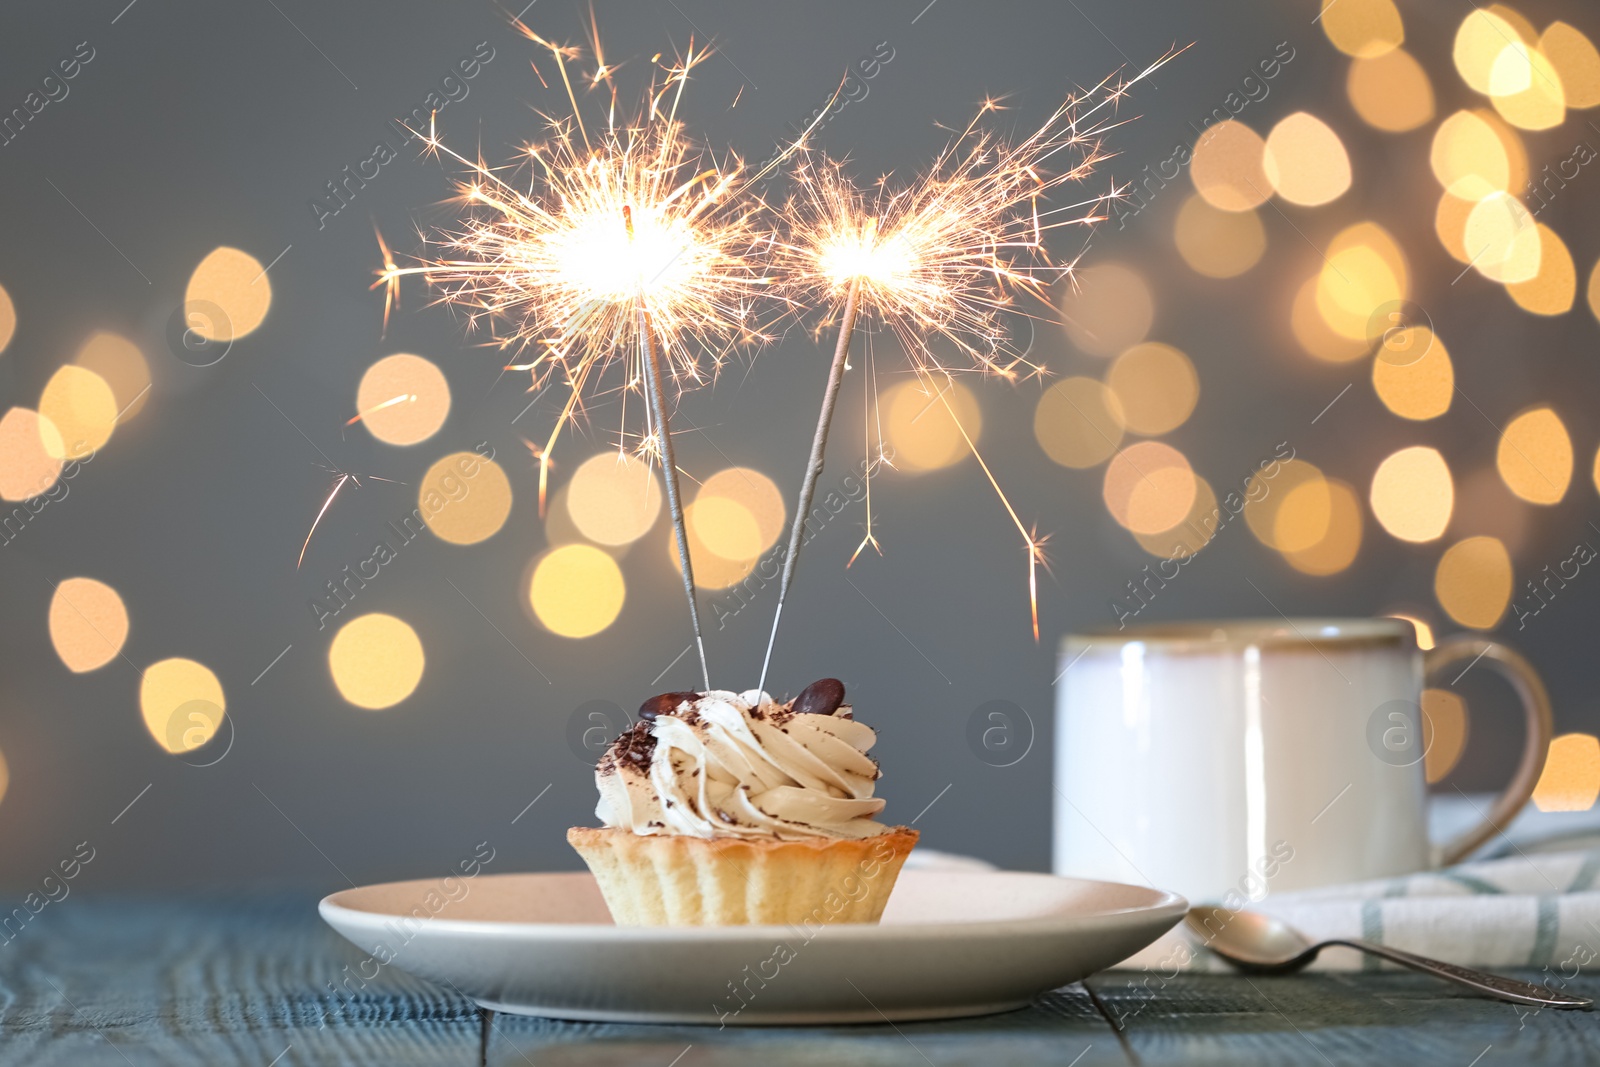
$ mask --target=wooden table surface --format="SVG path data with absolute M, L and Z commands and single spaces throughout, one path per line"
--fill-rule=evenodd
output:
M 1400 972 L 1263 978 L 1196 975 L 1165 981 L 1132 972 L 1109 972 L 1047 995 L 1025 1010 L 992 1017 L 936 1023 L 804 1028 L 731 1028 L 590 1024 L 482 1014 L 466 999 L 390 968 L 348 1001 L 329 987 L 360 954 L 322 925 L 311 893 L 266 897 L 70 898 L 48 906 L 0 947 L 0 1065 L 83 1067 L 163 1065 L 286 1067 L 293 1065 L 478 1065 L 640 1064 L 667 1067 L 725 1064 L 1009 1065 L 1190 1064 L 1262 1065 L 1437 1064 L 1452 1067 L 1600 1063 L 1600 1013 L 1531 1011 L 1470 996 L 1432 979 Z M 1600 977 L 1584 977 L 1571 987 L 1600 997 Z

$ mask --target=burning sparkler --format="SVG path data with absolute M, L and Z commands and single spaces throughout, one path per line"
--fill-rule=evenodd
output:
M 854 331 L 863 318 L 873 318 L 896 334 L 916 371 L 937 393 L 1022 537 L 1027 551 L 1033 632 L 1038 640 L 1037 569 L 1044 562 L 1043 539 L 1024 525 L 937 384 L 956 372 L 931 350 L 928 341 L 935 336 L 953 343 L 974 371 L 1011 380 L 1042 374 L 1044 370 L 1010 348 L 1001 315 L 1026 295 L 1047 303 L 1048 288 L 1071 273 L 1073 263 L 1054 263 L 1043 248 L 1047 231 L 1099 222 L 1118 189 L 1064 206 L 1041 207 L 1041 202 L 1062 187 L 1082 184 L 1107 156 L 1101 138 L 1118 123 L 1111 111 L 1132 85 L 1149 76 L 1181 50 L 1173 51 L 1132 78 L 1111 78 L 1063 102 L 1032 135 L 1012 143 L 980 125 L 1000 105 L 988 100 L 920 178 L 898 189 L 881 180 L 870 195 L 851 182 L 838 162 L 809 159 L 795 174 L 798 187 L 784 210 L 786 235 L 776 248 L 777 263 L 796 302 L 837 308 L 837 340 L 810 455 L 794 515 L 774 620 L 760 679 L 763 686 L 825 452 L 831 423 Z
M 528 39 L 549 50 L 567 92 L 570 114 L 547 118 L 546 139 L 524 148 L 525 187 L 510 173 L 448 150 L 430 130 L 424 144 L 468 168 L 469 180 L 458 183 L 459 201 L 468 209 L 457 230 L 435 236 L 443 256 L 399 267 L 387 251 L 379 279 L 393 302 L 402 277 L 420 274 L 435 286 L 441 301 L 465 310 L 471 323 L 486 322 L 500 347 L 529 356 L 511 367 L 531 373 L 531 390 L 558 383 L 568 390 L 565 405 L 538 456 L 540 509 L 543 513 L 552 446 L 609 368 L 621 364 L 623 392 L 642 391 L 646 399 L 646 459 L 660 458 L 705 684 L 709 683 L 670 429 L 668 388 L 681 392 L 712 379 L 736 346 L 765 339 L 755 309 L 770 288 L 757 260 L 767 236 L 760 224 L 762 204 L 741 194 L 753 178 L 735 155 L 719 159 L 689 138 L 677 113 L 690 72 L 711 54 L 693 47 L 681 59 L 659 64 L 640 115 L 619 119 L 614 88 L 604 122 L 592 128 L 584 122 L 569 67 L 579 50 L 546 42 L 519 21 L 514 24 Z M 588 86 L 610 85 L 613 69 L 598 58 Z

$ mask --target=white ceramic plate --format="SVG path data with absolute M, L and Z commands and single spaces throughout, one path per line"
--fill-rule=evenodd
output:
M 1023 1007 L 1036 995 L 1080 979 L 1132 955 L 1178 923 L 1187 904 L 1174 893 L 1025 872 L 903 871 L 880 925 L 829 925 L 812 930 L 779 926 L 736 926 L 707 928 L 619 927 L 613 925 L 592 876 L 586 873 L 483 875 L 451 882 L 413 881 L 358 888 L 330 895 L 319 904 L 324 920 L 373 959 L 350 970 L 366 977 L 389 963 L 457 990 L 486 1008 L 514 1013 L 594 1021 L 754 1024 L 832 1023 L 943 1018 L 994 1013 Z

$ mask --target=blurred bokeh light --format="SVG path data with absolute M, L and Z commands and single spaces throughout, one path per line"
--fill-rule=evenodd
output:
M 1492 63 L 1489 76 L 1491 100 L 1496 110 L 1513 126 L 1534 131 L 1552 129 L 1565 119 L 1566 100 L 1560 77 L 1554 66 L 1537 47 L 1521 41 L 1514 41 L 1502 48 Z
M 1522 35 L 1516 26 L 1491 10 L 1476 8 L 1464 18 L 1457 31 L 1453 46 L 1453 57 L 1458 72 L 1467 86 L 1479 93 L 1489 95 L 1493 90 L 1493 74 L 1495 65 L 1501 54 L 1515 43 L 1521 42 Z
M 1451 405 L 1455 386 L 1453 365 L 1444 343 L 1427 326 L 1413 326 L 1386 333 L 1373 361 L 1372 376 L 1374 389 L 1382 402 L 1395 415 L 1414 421 L 1429 420 L 1445 414 Z
M 0 285 L 0 354 L 4 353 L 14 335 L 17 321 L 15 306 L 9 293 L 4 287 Z
M 1165 434 L 1184 424 L 1195 409 L 1199 397 L 1200 383 L 1194 365 L 1185 354 L 1172 346 L 1156 342 L 1147 342 L 1132 347 L 1117 357 L 1107 369 L 1105 381 L 1117 398 L 1126 428 L 1137 434 L 1148 436 Z
M 1197 495 L 1197 480 L 1187 458 L 1172 446 L 1156 441 L 1143 441 L 1123 449 L 1108 464 L 1104 478 L 1103 497 L 1108 509 L 1117 522 L 1135 534 L 1160 534 L 1180 524 L 1189 514 Z
M 626 588 L 621 569 L 612 557 L 597 547 L 584 544 L 567 544 L 551 550 L 536 564 L 529 586 L 529 601 L 537 619 L 553 633 L 569 638 L 585 638 L 603 631 L 615 621 L 624 604 Z
M 116 333 L 100 331 L 93 334 L 79 350 L 74 360 L 77 365 L 99 376 L 111 388 L 119 415 L 118 424 L 128 421 L 142 410 L 149 397 L 151 382 L 149 365 L 140 349 L 130 340 Z
M 758 558 L 731 559 L 714 553 L 699 537 L 700 522 L 695 515 L 696 505 L 692 503 L 685 507 L 686 530 L 695 581 L 698 587 L 713 590 L 727 588 L 745 579 L 755 568 Z M 663 542 L 666 554 L 675 572 L 681 574 L 681 564 L 673 531 L 669 530 Z
M 1120 402 L 1114 392 L 1102 382 L 1090 378 L 1074 376 L 1059 380 L 1043 393 L 1036 407 L 1034 423 L 1035 436 L 1047 456 L 1060 465 L 1075 469 L 1086 469 L 1104 462 L 1119 448 L 1124 435 L 1125 424 Z
M 46 449 L 58 449 L 54 454 L 63 460 L 81 460 L 95 452 L 109 440 L 117 423 L 118 405 L 111 387 L 97 374 L 83 367 L 69 364 L 59 368 L 46 385 L 40 399 L 39 414 L 54 426 L 55 434 L 46 438 Z
M 1332 485 L 1329 480 L 1320 477 L 1305 479 L 1291 486 L 1273 486 L 1282 492 L 1272 519 L 1271 545 L 1286 556 L 1309 550 L 1324 540 L 1331 527 L 1333 511 Z
M 1414 628 L 1418 648 L 1424 651 L 1430 650 L 1436 645 L 1432 626 L 1425 620 L 1413 614 L 1396 612 L 1386 616 L 1411 622 Z
M 971 452 L 962 433 L 963 429 L 974 445 L 981 439 L 982 419 L 977 400 L 970 389 L 952 380 L 928 382 L 917 380 L 900 383 L 888 390 L 881 399 L 885 437 L 894 450 L 894 466 L 905 472 L 926 472 L 949 466 L 963 459 Z
M 1428 446 L 1413 446 L 1396 451 L 1382 461 L 1373 476 L 1370 493 L 1370 501 L 1374 516 L 1387 532 L 1398 539 L 1411 542 L 1426 542 L 1440 538 L 1448 527 L 1454 504 L 1454 483 L 1447 464 L 1440 451 Z
M 1155 556 L 1168 559 L 1184 559 L 1200 551 L 1214 537 L 1224 518 L 1211 484 L 1197 474 L 1194 479 L 1194 498 L 1188 514 L 1175 526 L 1155 534 L 1135 533 L 1135 537 L 1145 550 Z
M 1538 226 L 1526 206 L 1514 196 L 1496 191 L 1479 200 L 1468 214 L 1463 234 L 1463 246 L 1469 254 L 1472 267 L 1486 278 L 1505 284 L 1530 281 L 1539 275 L 1543 247 Z
M 1208 128 L 1196 141 L 1190 165 L 1190 177 L 1199 195 L 1213 206 L 1226 211 L 1243 211 L 1252 209 L 1267 201 L 1274 189 L 1265 167 L 1266 143 L 1260 135 L 1240 121 L 1229 119 Z
M 1465 749 L 1469 734 L 1468 707 L 1464 699 L 1453 691 L 1429 687 L 1423 691 L 1422 700 L 1425 779 L 1430 784 L 1442 781 L 1456 765 Z
M 0 420 L 0 497 L 8 501 L 24 501 L 46 492 L 56 484 L 63 467 L 62 455 L 64 451 L 61 436 L 52 423 L 31 409 L 12 406 Z
M 1330 203 L 1349 190 L 1352 180 L 1351 162 L 1340 138 L 1325 122 L 1306 112 L 1296 112 L 1279 121 L 1270 132 L 1265 142 L 1262 166 L 1268 181 L 1281 198 L 1299 206 L 1312 207 Z
M 1316 544 L 1326 532 L 1332 513 L 1332 505 L 1326 478 L 1316 465 L 1296 458 L 1283 461 L 1275 467 L 1251 475 L 1245 484 L 1243 513 L 1247 526 L 1261 543 L 1280 552 L 1306 549 Z M 1288 544 L 1280 541 L 1280 532 L 1293 538 Z
M 1316 307 L 1329 328 L 1338 336 L 1361 343 L 1365 351 L 1390 324 L 1382 313 L 1399 305 L 1409 296 L 1409 271 L 1406 259 L 1397 242 L 1383 227 L 1371 222 L 1363 222 L 1348 227 L 1337 234 L 1329 244 L 1317 284 Z
M 1503 3 L 1493 3 L 1486 6 L 1483 10 L 1498 17 L 1511 26 L 1522 42 L 1528 44 L 1537 44 L 1538 32 L 1529 18 L 1511 5 Z
M 759 555 L 761 541 L 759 528 L 755 517 L 748 508 L 736 501 L 723 497 L 714 496 L 696 500 L 693 507 L 692 522 L 700 544 L 713 554 L 731 561 L 747 561 Z
M 1302 549 L 1282 549 L 1285 560 L 1295 569 L 1308 575 L 1325 576 L 1342 572 L 1351 566 L 1359 553 L 1363 537 L 1361 496 L 1351 485 L 1336 479 L 1327 479 L 1323 486 L 1327 501 L 1327 518 L 1320 537 Z M 1302 516 L 1294 515 L 1294 509 L 1286 505 L 1278 514 L 1279 540 L 1287 543 L 1296 530 L 1314 529 L 1320 514 L 1321 500 L 1314 483 L 1303 483 L 1294 491 L 1311 499 Z M 1300 533 L 1296 539 L 1303 539 L 1306 534 Z
M 697 491 L 694 500 L 696 511 L 695 528 L 705 546 L 720 557 L 737 561 L 747 560 L 760 555 L 773 546 L 784 529 L 787 513 L 782 496 L 775 483 L 761 472 L 746 467 L 730 467 L 715 473 L 704 481 Z M 813 508 L 826 506 L 816 501 Z M 718 528 L 723 520 L 727 527 Z
M 394 706 L 410 696 L 419 684 L 425 668 L 425 654 L 419 636 L 407 622 L 387 613 L 369 613 L 352 619 L 338 630 L 330 645 L 328 655 L 329 668 L 336 687 L 345 700 L 363 709 L 380 710 Z
M 1470 263 L 1471 257 L 1466 251 L 1465 238 L 1466 223 L 1475 205 L 1475 201 L 1446 192 L 1440 198 L 1435 215 L 1435 231 L 1442 246 L 1453 258 L 1462 263 Z
M 107 664 L 121 652 L 129 630 L 129 618 L 121 596 L 110 586 L 97 580 L 83 577 L 63 579 L 57 586 L 49 607 L 48 626 L 52 644 L 65 666 L 75 673 L 91 671 Z
M 429 529 L 442 540 L 459 545 L 475 544 L 493 536 L 504 524 L 512 507 L 512 492 L 509 479 L 498 463 L 472 452 L 458 452 L 446 456 L 435 462 L 424 475 L 419 487 L 418 506 Z
M 1453 620 L 1468 629 L 1483 630 L 1493 629 L 1505 613 L 1511 597 L 1513 578 L 1512 562 L 1504 545 L 1491 535 L 1464 538 L 1446 550 L 1437 564 L 1434 581 L 1435 595 L 1440 605 Z
M 655 474 L 646 463 L 620 450 L 603 452 L 586 460 L 576 469 L 561 501 L 554 502 L 550 510 L 551 517 L 564 512 L 569 516 L 572 524 L 582 536 L 600 545 L 619 546 L 630 544 L 646 534 L 656 521 L 661 509 L 662 492 Z
M 1340 51 L 1352 57 L 1369 58 L 1387 54 L 1402 44 L 1405 38 L 1401 15 L 1392 0 L 1322 0 L 1318 19 L 1329 41 Z
M 1553 738 L 1550 744 L 1544 768 L 1533 794 L 1533 802 L 1539 810 L 1547 812 L 1572 811 L 1586 811 L 1592 808 L 1600 797 L 1600 739 L 1588 734 L 1570 733 Z
M 1507 487 L 1520 498 L 1531 503 L 1549 505 L 1560 503 L 1570 483 L 1574 462 L 1572 444 L 1564 423 L 1551 408 L 1541 406 L 1522 413 L 1506 425 L 1500 437 L 1497 452 L 1497 467 Z
M 1587 109 L 1600 105 L 1600 53 L 1587 36 L 1566 22 L 1556 21 L 1548 26 L 1539 39 L 1539 49 L 1553 66 L 1563 88 L 1568 108 Z
M 1290 324 L 1293 334 L 1307 353 L 1318 360 L 1335 363 L 1349 362 L 1364 357 L 1370 350 L 1371 346 L 1365 337 L 1355 338 L 1343 336 L 1331 329 L 1318 306 L 1318 294 L 1322 275 L 1320 271 L 1307 280 L 1298 290 L 1291 306 Z
M 198 748 L 210 741 L 224 718 L 226 705 L 223 688 L 215 673 L 205 666 L 191 659 L 176 657 L 156 662 L 144 670 L 139 699 L 145 727 L 155 742 L 168 752 L 178 754 Z
M 1261 260 L 1267 246 L 1266 231 L 1257 212 L 1250 210 L 1235 212 L 1220 210 L 1195 193 L 1187 198 L 1180 209 L 1175 223 L 1174 240 L 1180 254 L 1191 269 L 1204 276 L 1219 279 L 1233 278 L 1245 273 Z
M 1572 308 L 1576 296 L 1577 278 L 1576 267 L 1566 245 L 1555 232 L 1540 222 L 1536 227 L 1540 249 L 1538 267 L 1534 276 L 1523 281 L 1507 284 L 1507 291 L 1518 305 L 1529 313 L 1544 316 L 1563 315 Z
M 185 316 L 188 329 L 208 341 L 231 342 L 252 333 L 264 320 L 272 302 L 272 289 L 264 267 L 254 256 L 236 248 L 221 246 L 209 253 L 196 267 L 190 278 L 185 295 Z
M 1433 137 L 1430 156 L 1432 170 L 1445 191 L 1470 206 L 1494 192 L 1521 191 L 1527 180 L 1527 161 L 1519 141 L 1508 131 L 1502 135 L 1493 116 L 1480 111 L 1461 110 L 1451 115 L 1440 124 Z
M 1123 264 L 1106 262 L 1076 270 L 1060 291 L 1056 306 L 1069 336 L 1078 348 L 1091 355 L 1110 357 L 1145 339 L 1152 326 L 1155 308 L 1154 299 L 1148 284 L 1140 273 Z
M 400 352 L 383 358 L 370 366 L 363 375 L 358 387 L 356 401 L 357 418 L 375 438 L 388 444 L 406 446 L 427 440 L 441 428 L 450 410 L 451 396 L 447 380 L 434 363 L 420 356 Z
M 1353 60 L 1347 80 L 1347 93 L 1352 106 L 1360 117 L 1374 128 L 1389 132 L 1404 132 L 1426 125 L 1435 115 L 1435 98 L 1428 74 L 1417 60 L 1403 49 L 1395 48 L 1379 56 Z

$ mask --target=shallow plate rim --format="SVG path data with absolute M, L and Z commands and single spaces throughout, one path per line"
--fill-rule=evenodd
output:
M 1072 914 L 1013 919 L 877 924 L 829 924 L 817 928 L 812 939 L 851 941 L 970 937 L 986 939 L 1014 934 L 1068 933 L 1109 923 L 1175 920 L 1187 912 L 1188 902 L 1176 893 L 1151 887 L 1025 871 L 976 871 L 960 873 L 983 877 L 1022 877 L 1153 894 L 1155 898 L 1150 904 Z M 603 940 L 659 943 L 765 941 L 780 932 L 792 932 L 793 927 L 777 924 L 712 926 L 620 926 L 597 923 L 550 923 L 433 917 L 426 920 L 423 929 L 433 935 L 484 935 L 535 940 Z M 364 910 L 342 904 L 336 898 L 349 894 L 407 884 L 430 884 L 430 879 L 409 879 L 348 888 L 325 896 L 318 904 L 319 915 L 333 926 L 335 916 L 353 923 L 377 923 L 402 917 L 405 913 Z M 479 877 L 501 879 L 588 874 L 583 871 L 550 871 L 542 872 L 503 872 Z

